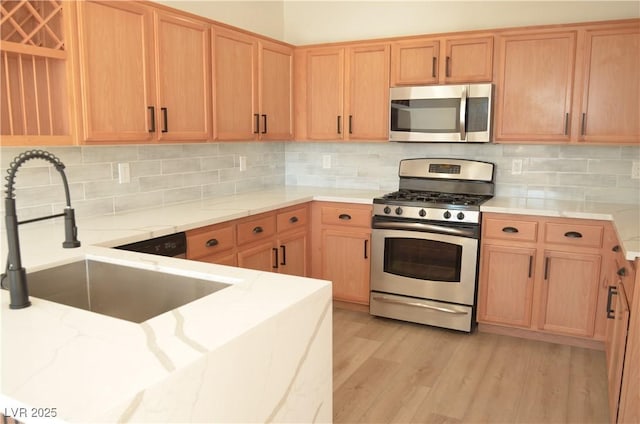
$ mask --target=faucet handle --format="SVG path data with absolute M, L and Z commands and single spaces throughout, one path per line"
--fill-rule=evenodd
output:
M 67 207 L 64 211 L 65 235 L 65 240 L 63 243 L 63 248 L 75 248 L 81 246 L 81 242 L 77 238 L 77 228 L 75 222 L 75 214 L 73 208 Z

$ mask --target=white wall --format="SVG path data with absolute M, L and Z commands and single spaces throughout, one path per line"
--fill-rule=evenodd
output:
M 532 25 L 564 23 L 640 17 L 640 2 L 636 0 L 626 1 L 587 1 L 583 0 L 565 1 L 516 1 L 512 0 L 494 1 L 354 0 L 349 1 L 325 0 L 155 0 L 159 3 L 297 45 L 421 34 Z
M 279 0 L 256 1 L 234 0 L 223 1 L 213 0 L 190 1 L 172 0 L 157 0 L 158 3 L 231 25 L 250 31 L 280 40 L 284 40 L 283 2 Z
M 296 1 L 284 0 L 284 41 L 297 45 L 409 35 L 518 26 L 577 22 L 640 17 L 640 2 L 635 1 L 388 1 L 372 1 L 368 0 L 350 1 Z

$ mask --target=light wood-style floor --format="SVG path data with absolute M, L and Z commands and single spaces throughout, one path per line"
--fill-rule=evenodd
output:
M 333 325 L 334 329 L 334 423 L 606 423 L 608 419 L 607 384 L 604 352 L 477 332 L 472 335 L 371 316 L 364 310 L 334 301 Z

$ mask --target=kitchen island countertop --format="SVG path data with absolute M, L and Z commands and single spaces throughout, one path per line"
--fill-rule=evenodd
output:
M 57 408 L 58 418 L 70 421 L 185 421 L 216 417 L 224 421 L 300 418 L 300 410 L 283 408 L 290 396 L 298 397 L 292 404 L 331 420 L 330 344 L 322 345 L 331 334 L 331 288 L 328 282 L 189 261 L 113 250 L 109 247 L 209 225 L 314 200 L 367 204 L 384 193 L 379 191 L 304 187 L 284 187 L 262 191 L 100 217 L 78 218 L 78 234 L 83 246 L 77 249 L 61 249 L 64 232 L 62 222 L 42 222 L 19 227 L 24 266 L 29 272 L 87 257 L 145 263 L 151 261 L 161 267 L 175 269 L 190 275 L 206 275 L 231 283 L 230 287 L 140 324 L 119 320 L 34 298 L 32 308 L 9 312 L 7 292 L 2 291 L 2 392 L 0 400 L 1 405 Z M 640 255 L 640 208 L 635 205 L 603 204 L 495 197 L 481 207 L 480 211 L 606 220 L 613 221 L 629 260 Z M 243 393 L 236 407 L 219 407 L 213 416 L 205 400 L 225 395 Z M 242 406 L 249 397 L 257 401 L 255 409 Z M 228 381 L 225 387 L 203 384 L 207 381 Z M 257 376 L 259 384 L 242 387 Z M 2 248 L 6 252 L 6 235 L 2 233 Z M 305 392 L 304 387 L 320 392 Z

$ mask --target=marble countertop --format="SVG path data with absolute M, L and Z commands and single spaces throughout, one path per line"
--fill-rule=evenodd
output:
M 330 298 L 330 282 L 195 262 L 114 250 L 109 247 L 209 225 L 314 200 L 368 204 L 383 193 L 378 191 L 305 187 L 283 188 L 113 215 L 77 219 L 78 236 L 82 243 L 79 249 L 61 249 L 64 232 L 62 221 L 47 221 L 21 226 L 20 231 L 23 265 L 30 272 L 88 257 L 141 264 L 147 263 L 187 275 L 205 276 L 230 283 L 230 287 L 140 324 L 131 323 L 33 298 L 31 308 L 8 312 L 8 293 L 0 291 L 2 306 L 2 389 L 0 405 L 27 405 L 58 408 L 64 418 L 73 421 L 91 421 L 109 416 L 114 419 L 123 418 L 112 411 L 126 413 L 141 391 L 164 380 L 196 359 L 203 351 L 212 351 L 306 298 L 323 291 Z M 496 197 L 483 205 L 481 211 L 606 220 L 613 221 L 629 261 L 640 256 L 640 208 L 634 205 L 602 204 Z M 6 236 L 2 233 L 2 251 L 6 253 Z M 178 320 L 183 329 L 175 331 Z

